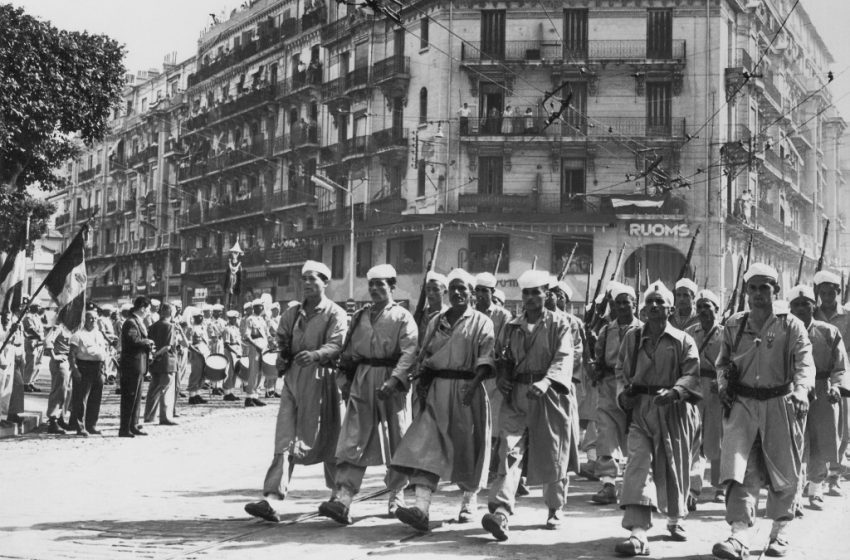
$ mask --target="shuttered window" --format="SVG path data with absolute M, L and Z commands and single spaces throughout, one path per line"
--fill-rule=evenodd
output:
M 505 53 L 505 34 L 506 10 L 482 10 L 481 15 L 481 58 L 484 59 L 490 58 L 499 60 L 504 59 Z
M 564 12 L 564 27 L 563 31 L 564 57 L 567 60 L 575 59 L 582 60 L 586 59 L 587 55 L 588 39 L 588 9 L 566 9 Z
M 478 192 L 481 194 L 502 194 L 503 184 L 503 158 L 500 156 L 481 156 L 479 159 L 479 165 Z
M 666 60 L 672 58 L 672 9 L 649 9 L 647 12 L 647 43 L 646 47 L 648 59 L 659 59 Z

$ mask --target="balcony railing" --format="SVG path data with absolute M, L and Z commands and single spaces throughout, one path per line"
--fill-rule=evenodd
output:
M 239 164 L 270 156 L 269 152 L 272 142 L 266 140 L 263 135 L 258 135 L 249 140 L 244 142 L 236 149 L 228 149 L 217 154 L 199 158 L 188 164 L 181 165 L 178 170 L 178 180 L 187 180 L 196 178 L 212 172 L 217 172 Z
M 96 167 L 85 170 L 79 172 L 78 178 L 79 182 L 83 182 L 88 181 L 92 179 L 102 171 L 102 167 L 99 163 Z
M 187 271 L 191 273 L 212 271 L 216 271 L 224 268 L 226 260 L 224 256 L 218 255 L 220 256 L 214 256 L 195 258 L 190 258 L 187 262 Z
M 342 157 L 348 157 L 368 154 L 371 150 L 372 146 L 372 137 L 364 135 L 351 138 L 340 143 Z
M 57 216 L 55 222 L 55 227 L 61 227 L 70 223 L 70 213 L 64 213 Z
M 410 78 L 410 57 L 394 55 L 377 62 L 372 69 L 372 75 L 373 83 L 377 84 L 393 78 Z
M 115 200 L 108 200 L 107 203 L 107 214 L 115 213 L 118 209 L 118 202 Z
M 367 86 L 369 82 L 369 66 L 365 66 L 360 68 L 356 68 L 348 73 L 346 76 L 345 90 L 352 90 Z
M 312 193 L 291 189 L 289 190 L 275 192 L 272 196 L 267 198 L 265 207 L 271 209 L 280 208 L 298 204 L 311 203 L 315 203 L 315 197 Z
M 578 220 L 598 221 L 599 217 L 606 219 L 614 219 L 618 214 L 641 215 L 677 215 L 686 214 L 687 206 L 685 200 L 674 195 L 650 196 L 626 194 L 586 195 L 567 196 L 556 193 L 487 194 L 479 193 L 464 193 L 459 195 L 459 205 L 461 212 L 496 213 L 537 213 L 575 215 Z M 646 205 L 647 201 L 653 202 L 653 205 Z
M 327 46 L 328 44 L 342 40 L 354 33 L 359 25 L 369 23 L 374 20 L 374 15 L 357 11 L 347 16 L 343 16 L 338 19 L 323 26 L 321 33 L 321 42 L 323 46 Z
M 136 209 L 136 198 L 134 194 L 124 200 L 123 209 L 125 213 L 135 213 Z
M 156 158 L 158 154 L 158 147 L 156 144 L 152 144 L 141 150 L 129 156 L 127 160 L 127 166 L 134 167 L 147 161 L 147 160 Z
M 86 220 L 92 216 L 95 212 L 95 208 L 85 208 L 83 209 L 78 209 L 76 215 L 76 221 L 78 222 Z
M 312 87 L 322 87 L 322 68 L 319 64 L 318 66 L 310 66 L 305 70 L 301 72 L 296 72 L 281 82 L 279 89 L 282 96 L 290 95 L 307 90 Z
M 372 138 L 373 144 L 376 151 L 386 150 L 392 148 L 406 148 L 408 143 L 408 129 L 399 127 L 393 127 L 382 130 L 373 133 Z
M 555 43 L 549 43 L 537 40 L 527 41 L 508 41 L 498 44 L 486 44 L 479 41 L 463 41 L 461 51 L 462 62 L 475 63 L 496 63 L 553 60 L 562 59 L 566 61 L 594 60 L 599 61 L 643 61 L 647 60 L 672 61 L 683 61 L 686 57 L 686 41 L 680 39 L 671 41 L 670 49 L 648 51 L 646 40 L 592 40 L 577 48 L 573 46 L 563 47 Z
M 671 118 L 667 120 L 648 119 L 644 117 L 629 117 L 595 116 L 587 117 L 576 115 L 569 115 L 562 121 L 558 121 L 546 126 L 547 116 L 524 116 L 506 117 L 500 116 L 476 118 L 469 118 L 466 128 L 460 127 L 460 137 L 492 136 L 549 137 L 588 137 L 598 139 L 609 137 L 637 137 L 684 138 L 686 133 L 684 118 Z
M 298 125 L 292 128 L 286 144 L 286 149 L 295 149 L 307 146 L 319 146 L 320 130 L 318 124 L 309 124 L 305 125 Z

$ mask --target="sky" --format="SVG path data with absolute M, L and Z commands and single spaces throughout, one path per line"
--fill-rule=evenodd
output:
M 28 13 L 51 21 L 55 26 L 70 30 L 87 30 L 91 32 L 105 33 L 125 44 L 128 51 L 126 65 L 130 71 L 161 67 L 164 55 L 177 51 L 177 60 L 183 60 L 195 53 L 200 32 L 211 20 L 209 13 L 229 12 L 240 4 L 242 0 L 0 0 L 24 7 Z M 837 77 L 831 88 L 834 98 L 844 97 L 837 102 L 844 118 L 850 122 L 850 44 L 847 40 L 847 23 L 850 19 L 850 2 L 835 0 L 800 0 L 816 27 L 830 49 L 835 60 L 833 70 Z

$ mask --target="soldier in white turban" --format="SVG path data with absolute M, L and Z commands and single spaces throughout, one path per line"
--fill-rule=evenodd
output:
M 682 278 L 676 282 L 674 289 L 674 310 L 669 320 L 674 327 L 681 330 L 685 330 L 698 321 L 694 303 L 699 289 L 695 282 L 687 278 Z

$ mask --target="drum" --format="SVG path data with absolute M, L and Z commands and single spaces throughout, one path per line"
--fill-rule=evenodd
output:
M 276 366 L 278 353 L 274 351 L 268 351 L 263 354 L 261 367 L 263 376 L 267 379 L 277 379 L 278 375 L 278 371 Z
M 211 354 L 205 358 L 204 373 L 203 375 L 207 380 L 215 382 L 225 380 L 227 376 L 228 359 L 223 354 Z
M 238 378 L 247 383 L 249 376 L 249 359 L 246 355 L 240 358 L 236 367 L 236 374 Z

